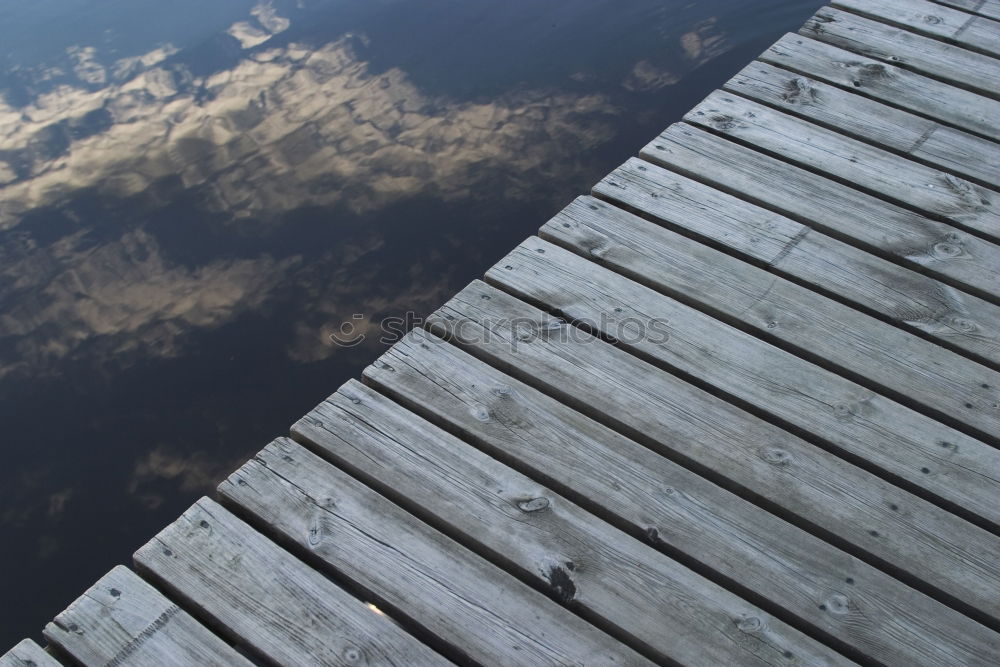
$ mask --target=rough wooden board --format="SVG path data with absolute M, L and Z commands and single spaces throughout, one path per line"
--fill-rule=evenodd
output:
M 728 92 L 716 91 L 684 116 L 685 121 L 749 144 L 794 163 L 845 181 L 899 203 L 911 206 L 995 240 L 1000 239 L 1000 193 L 975 184 L 943 171 L 925 166 Z
M 802 34 L 868 57 L 877 59 L 967 88 L 995 98 L 999 93 L 997 81 L 1000 76 L 1000 62 L 997 58 L 974 52 L 899 28 L 830 7 L 819 10 L 800 30 Z
M 913 112 L 936 119 L 961 129 L 996 140 L 1000 139 L 1000 129 L 995 120 L 1000 110 L 1000 105 L 996 100 L 896 67 L 875 59 L 865 57 L 801 35 L 788 34 L 758 56 L 759 60 L 783 67 L 841 86 L 858 93 Z
M 300 421 L 292 430 L 321 453 L 393 499 L 419 509 L 466 544 L 504 563 L 507 569 L 522 573 L 562 602 L 584 612 L 585 616 L 659 661 L 722 664 L 838 664 L 845 661 L 829 649 L 671 559 L 593 516 L 550 490 L 434 426 L 394 402 L 357 383 L 350 383 Z M 440 340 L 421 332 L 411 334 L 375 366 L 391 365 L 402 373 L 412 347 Z
M 359 663 L 386 665 L 447 664 L 443 659 L 385 616 L 378 613 L 264 537 L 209 498 L 202 498 L 134 555 L 137 563 L 238 641 L 273 663 L 287 665 L 354 665 Z
M 1000 364 L 1000 307 L 865 252 L 790 220 L 688 178 L 633 158 L 594 187 L 594 193 L 603 198 L 643 212 L 659 222 L 720 244 L 751 260 L 770 267 L 803 282 L 878 313 L 894 322 L 995 364 Z M 997 416 L 990 401 L 971 408 L 959 405 L 972 420 L 981 421 L 983 412 Z M 991 382 L 988 388 L 972 386 L 972 393 L 990 399 L 996 389 Z M 669 144 L 656 142 L 655 146 L 670 149 Z
M 557 246 L 535 238 L 526 240 L 487 274 L 487 279 L 529 302 L 536 303 L 619 340 L 620 346 L 694 377 L 844 451 L 860 460 L 924 489 L 1000 528 L 1000 509 L 994 499 L 1000 496 L 1000 450 L 986 445 L 798 357 Z M 631 273 L 648 272 L 652 283 L 678 269 L 658 270 L 657 265 L 669 263 L 669 253 L 658 259 L 658 251 L 670 245 L 671 237 L 632 226 L 631 230 L 610 217 L 600 228 L 600 237 L 584 232 L 585 244 L 600 239 L 598 257 L 615 256 Z M 796 328 L 797 321 L 808 320 L 809 313 L 788 312 L 782 299 L 783 284 L 748 270 L 733 277 L 767 300 L 768 322 L 776 328 Z M 887 377 L 910 360 L 906 347 L 900 350 L 885 350 L 888 359 L 857 360 L 862 370 L 866 361 Z M 814 353 L 821 356 L 832 347 L 863 347 L 868 341 L 834 336 L 812 340 Z M 966 381 L 959 375 L 949 382 L 918 389 L 929 399 L 936 398 L 934 390 L 957 392 Z M 618 247 L 608 237 L 616 233 L 646 242 L 647 256 L 635 247 Z M 920 386 L 920 369 L 908 372 L 901 384 Z M 837 327 L 836 310 L 827 321 Z M 884 342 L 875 337 L 871 342 L 878 347 Z M 566 215 L 556 218 L 562 222 L 572 219 Z M 844 312 L 848 326 L 854 318 Z M 935 372 L 933 362 L 923 368 Z
M 9 651 L 0 657 L 0 667 L 62 667 L 60 663 L 32 640 L 26 639 L 19 643 Z
M 222 666 L 251 665 L 245 658 L 127 568 L 118 565 L 44 628 L 45 638 L 85 665 L 147 666 L 182 667 L 189 665 Z
M 1000 0 L 934 0 L 938 4 L 944 5 L 974 13 L 991 18 L 1000 20 Z
M 633 665 L 650 664 L 637 654 L 540 593 L 441 534 L 364 485 L 287 438 L 274 441 L 220 486 L 220 493 L 231 502 L 237 504 L 273 533 L 305 550 L 316 565 L 343 577 L 375 595 L 375 601 L 401 614 L 480 665 L 548 664 Z
M 785 215 L 825 233 L 879 255 L 944 278 L 952 283 L 980 293 L 993 294 L 1000 283 L 1000 246 L 865 194 L 683 123 L 673 125 L 644 148 L 641 154 L 645 159 Z M 970 337 L 971 351 L 981 355 L 996 347 L 977 343 L 978 337 Z M 1000 345 L 1000 320 L 995 321 Z M 910 305 L 898 312 L 914 312 Z
M 856 138 L 903 153 L 917 160 L 988 185 L 1000 184 L 1000 145 L 984 139 L 818 81 L 756 60 L 725 84 L 726 89 L 805 118 L 810 121 Z
M 824 634 L 835 637 L 860 654 L 887 664 L 965 664 L 985 661 L 1000 648 L 999 636 L 873 568 L 700 477 L 433 336 L 418 330 L 403 339 L 365 372 L 367 380 L 517 468 L 569 494 L 646 537 L 652 543 L 680 553 L 746 590 L 762 596 Z M 346 401 L 385 401 L 369 390 L 352 381 L 330 399 L 351 407 Z M 298 423 L 304 437 L 323 438 L 309 417 Z M 576 576 L 594 574 L 585 555 L 577 564 Z M 329 424 L 326 410 L 310 416 Z M 355 441 L 348 438 L 336 450 L 345 451 Z
M 923 0 L 833 0 L 831 4 L 846 9 L 920 33 L 929 35 L 967 47 L 1000 56 L 1000 22 L 981 17 Z
M 471 351 L 530 384 L 721 483 L 746 494 L 817 532 L 891 564 L 917 586 L 932 586 L 969 606 L 968 610 L 995 625 L 1000 618 L 1000 563 L 991 555 L 1000 552 L 1000 538 L 902 490 L 639 359 L 477 280 L 427 320 L 435 332 L 457 339 Z

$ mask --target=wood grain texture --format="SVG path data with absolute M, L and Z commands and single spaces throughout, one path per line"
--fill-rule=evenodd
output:
M 19 643 L 6 653 L 0 657 L 0 667 L 62 667 L 60 663 L 35 642 L 29 639 L 25 639 Z
M 994 19 L 1000 20 L 1000 0 L 935 0 L 935 3 L 955 8 Z
M 427 320 L 434 331 L 453 339 L 506 372 L 576 408 L 730 488 L 738 489 L 816 531 L 889 564 L 920 586 L 932 586 L 965 603 L 995 624 L 1000 615 L 1000 564 L 990 555 L 1000 550 L 1000 538 L 973 525 L 639 359 L 480 281 L 475 281 Z
M 870 58 L 800 35 L 789 34 L 781 38 L 757 58 L 762 61 L 789 69 L 848 89 L 860 94 L 940 121 L 966 131 L 996 140 L 1000 139 L 1000 129 L 995 120 L 1000 110 L 997 100 Z
M 232 648 L 127 568 L 118 566 L 102 578 L 89 590 L 46 626 L 44 633 L 47 640 L 87 666 L 133 666 L 162 665 L 166 667 L 186 667 L 190 665 L 221 666 L 240 665 L 250 667 L 250 663 Z
M 751 145 L 796 164 L 842 180 L 902 204 L 911 206 L 995 240 L 1000 239 L 1000 193 L 975 184 L 943 171 L 920 164 L 730 93 L 717 90 L 684 116 L 686 121 Z
M 360 384 L 352 381 L 297 423 L 292 431 L 316 450 L 390 497 L 429 515 L 464 544 L 490 555 L 566 604 L 659 661 L 672 660 L 688 664 L 840 664 L 843 659 L 792 628 L 671 559 L 600 520 L 553 492 Z M 372 367 L 403 372 L 415 347 L 442 341 L 419 331 L 410 335 Z
M 731 142 L 690 125 L 679 123 L 671 126 L 643 149 L 641 155 L 645 159 L 779 213 L 836 238 L 978 293 L 994 294 L 1000 281 L 1000 246 L 942 223 L 859 192 L 849 187 Z M 970 351 L 983 356 L 1000 344 L 1000 319 L 995 320 L 997 335 L 996 343 L 977 343 L 978 336 L 969 336 Z M 914 276 L 918 293 L 934 293 L 933 282 Z M 877 295 L 871 295 L 863 303 L 881 302 Z M 911 306 L 904 306 L 897 314 L 914 313 Z M 953 313 L 953 317 L 973 317 L 966 307 L 964 314 Z M 915 319 L 931 323 L 924 314 Z M 940 330 L 953 329 L 943 321 Z M 892 282 L 898 286 L 901 282 L 898 275 Z M 969 306 L 979 309 L 977 300 Z
M 800 29 L 800 33 L 862 55 L 880 60 L 967 88 L 991 97 L 996 97 L 999 93 L 997 81 L 1000 76 L 1000 60 L 931 38 L 830 7 L 821 9 Z
M 476 663 L 485 665 L 558 664 L 601 665 L 647 665 L 648 661 L 577 616 L 414 517 L 369 488 L 287 438 L 274 441 L 220 486 L 220 493 L 254 517 L 257 522 L 310 554 L 310 561 L 372 593 L 377 604 L 402 615 Z
M 752 63 L 724 85 L 725 89 L 802 117 L 819 125 L 903 154 L 924 163 L 988 185 L 1000 184 L 1000 146 L 993 142 L 863 97 L 805 76 L 757 61 Z
M 235 640 L 271 662 L 283 665 L 399 665 L 448 663 L 385 616 L 375 613 L 363 603 L 273 543 L 213 501 L 204 497 L 135 554 L 136 563 L 203 614 Z
M 882 315 L 896 323 L 995 364 L 1000 363 L 1000 307 L 827 236 L 797 222 L 761 208 L 693 180 L 633 158 L 594 187 L 594 193 L 604 199 L 642 212 L 660 223 L 686 231 L 735 251 L 739 255 Z M 969 389 L 988 400 L 970 408 L 958 404 L 968 418 L 977 422 L 996 420 L 998 411 L 990 400 L 997 387 L 989 381 Z
M 486 276 L 522 297 L 588 323 L 635 350 L 699 378 L 870 463 L 1000 527 L 1000 513 L 994 499 L 1000 495 L 1000 451 L 832 373 L 615 273 L 594 267 L 592 263 L 542 241 L 530 238 L 501 262 L 503 270 L 492 269 Z M 729 314 L 735 322 L 750 324 L 773 340 L 790 341 L 819 358 L 834 358 L 860 375 L 864 372 L 947 410 L 943 393 L 961 394 L 977 375 L 996 383 L 998 374 L 960 358 L 956 372 L 948 372 L 952 355 L 929 343 L 913 338 L 757 269 L 689 249 L 693 242 L 605 205 L 599 217 L 585 203 L 570 206 L 543 229 L 547 236 L 594 260 L 669 294 L 683 294 L 709 312 Z M 658 336 L 638 337 L 651 320 Z
M 1000 55 L 1000 22 L 961 11 L 923 0 L 833 0 L 831 4 L 884 22 L 903 27 L 914 32 L 932 36 L 993 55 Z
M 837 549 L 458 349 L 419 329 L 408 335 L 365 372 L 365 379 L 422 414 L 430 416 L 494 456 L 582 502 L 646 538 L 650 543 L 682 554 L 740 588 L 764 597 L 823 636 L 833 637 L 860 654 L 888 665 L 985 663 L 1000 647 L 1000 636 Z M 593 566 L 592 545 L 566 551 L 576 565 L 573 578 L 616 576 Z M 358 398 L 362 405 L 385 399 L 352 381 L 326 403 L 343 403 L 348 411 Z M 309 417 L 298 423 L 304 437 L 324 437 Z M 329 425 L 326 404 L 311 415 Z M 336 450 L 346 451 L 357 439 L 346 437 Z M 659 614 L 651 609 L 636 609 L 637 613 Z M 433 490 L 436 482 L 428 478 L 425 485 Z M 450 440 L 439 435 L 424 441 Z M 446 451 L 465 452 L 448 444 Z M 358 417 L 380 425 L 365 414 Z M 394 476 L 394 466 L 383 473 Z

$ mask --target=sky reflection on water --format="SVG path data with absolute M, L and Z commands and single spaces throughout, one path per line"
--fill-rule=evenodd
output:
M 795 29 L 822 3 L 802 0 L 548 0 L 296 0 L 255 1 L 45 0 L 0 8 L 0 415 L 6 463 L 0 475 L 1 595 L 0 649 L 32 634 L 103 572 L 129 555 L 196 498 L 375 357 L 381 347 L 374 336 L 358 347 L 338 348 L 329 337 L 357 312 L 371 325 L 385 317 L 432 310 L 786 31 Z

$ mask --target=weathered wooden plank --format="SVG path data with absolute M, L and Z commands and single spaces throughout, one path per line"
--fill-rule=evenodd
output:
M 374 601 L 402 615 L 476 663 L 490 665 L 551 664 L 608 665 L 649 665 L 641 656 L 551 600 L 412 516 L 353 478 L 284 437 L 273 442 L 220 486 L 220 493 L 254 517 L 263 526 L 308 553 L 315 565 L 355 583 L 375 597 Z
M 349 665 L 360 664 L 399 665 L 448 663 L 385 616 L 375 612 L 365 604 L 289 554 L 210 499 L 204 497 L 135 554 L 136 563 L 174 593 L 207 616 L 226 633 L 272 663 L 287 665 Z
M 0 658 L 0 667 L 61 667 L 60 663 L 32 640 L 26 639 L 18 644 Z
M 1000 239 L 1000 193 L 975 184 L 948 173 L 912 161 L 728 92 L 716 91 L 684 116 L 686 121 L 747 143 L 797 164 L 848 182 L 860 188 L 875 192 L 893 201 L 914 207 L 995 240 Z
M 757 61 L 748 66 L 723 86 L 728 90 L 803 117 L 814 123 L 904 154 L 914 159 L 986 184 L 1000 184 L 1000 146 L 990 141 L 889 106 L 807 77 Z
M 954 505 L 1000 527 L 1000 509 L 994 499 L 1000 496 L 1000 451 L 805 360 L 550 243 L 534 238 L 527 240 L 487 273 L 487 279 L 530 302 L 538 303 L 618 340 L 621 346 L 698 379 L 840 449 L 859 460 L 924 489 Z M 932 359 L 919 358 L 915 368 L 904 368 L 912 353 L 922 353 L 897 337 L 902 349 L 885 348 L 877 336 L 868 341 L 853 334 L 851 324 L 859 321 L 846 308 L 825 313 L 818 302 L 815 324 L 829 323 L 836 333 L 798 341 L 815 343 L 809 352 L 821 358 L 828 349 L 844 347 L 847 353 L 871 343 L 884 354 L 853 360 L 856 370 L 863 370 L 866 362 L 880 375 L 942 407 L 934 391 L 958 393 L 973 382 L 958 373 L 947 380 L 934 368 L 944 360 L 927 344 Z M 673 237 L 608 217 L 597 235 L 583 231 L 584 246 L 599 247 L 597 257 L 616 257 L 604 263 L 625 266 L 632 275 L 648 273 L 650 282 L 659 285 L 667 278 L 667 290 L 675 294 L 677 286 L 669 282 L 673 269 L 658 268 L 669 261 L 669 250 L 661 260 L 656 252 L 672 243 Z M 749 268 L 732 276 L 767 303 L 764 330 L 793 329 L 814 315 L 782 299 L 796 287 Z M 620 247 L 608 237 L 613 234 L 647 242 L 645 253 L 635 245 Z M 920 382 L 922 369 L 937 374 L 938 383 Z M 1000 375 L 979 367 L 980 374 L 1000 385 Z M 555 221 L 560 225 L 573 218 L 564 214 Z M 836 322 L 837 313 L 846 316 L 844 323 Z M 555 227 L 548 227 L 549 234 L 559 234 Z M 992 401 L 1000 401 L 995 390 Z
M 844 185 L 741 146 L 684 123 L 671 126 L 642 150 L 643 158 L 795 219 L 836 238 L 848 241 L 869 251 L 916 268 L 982 294 L 994 294 L 1000 281 L 1000 246 L 902 208 L 889 204 Z M 918 289 L 918 293 L 928 293 L 931 284 L 919 278 L 927 287 Z M 914 312 L 910 305 L 897 312 Z M 1000 321 L 998 317 L 996 330 L 1000 335 Z M 882 299 L 868 298 L 877 303 Z
M 968 612 L 996 626 L 1000 616 L 1000 563 L 991 555 L 1000 551 L 1000 538 L 738 408 L 509 295 L 476 280 L 427 321 L 434 331 L 459 341 L 470 350 L 509 373 L 722 484 L 765 503 L 767 507 L 821 535 L 885 563 L 915 586 L 937 590 Z
M 151 586 L 125 567 L 119 565 L 102 578 L 82 596 L 45 627 L 45 638 L 85 665 L 145 666 L 150 665 L 185 665 L 226 666 L 251 664 L 228 644 L 213 634 Z
M 892 24 L 901 26 L 911 31 L 937 37 L 973 49 L 1000 56 L 1000 22 L 992 20 L 923 0 L 833 0 L 831 4 Z
M 938 4 L 948 6 L 995 19 L 1000 19 L 1000 0 L 933 0 Z
M 428 515 L 463 542 L 502 561 L 507 568 L 522 573 L 559 600 L 583 612 L 586 617 L 659 661 L 672 660 L 687 664 L 838 664 L 845 661 L 832 651 L 678 563 L 602 521 L 553 492 L 357 382 L 351 382 L 295 425 L 293 433 L 382 493 Z M 441 339 L 417 331 L 376 363 L 375 369 L 389 365 L 402 372 L 412 348 Z
M 995 100 L 937 80 L 800 35 L 788 34 L 758 56 L 759 60 L 790 69 L 849 89 L 858 93 L 913 112 L 936 119 L 964 130 L 995 140 L 1000 139 L 1000 129 L 995 120 L 1000 112 L 1000 104 Z
M 868 57 L 873 58 L 975 90 L 984 95 L 995 97 L 1000 93 L 997 82 L 1000 77 L 1000 60 L 934 39 L 830 7 L 821 8 L 801 29 L 800 33 Z
M 421 413 L 431 416 L 493 455 L 567 493 L 673 553 L 680 553 L 730 582 L 783 608 L 820 634 L 833 637 L 860 654 L 883 664 L 966 664 L 987 661 L 1000 647 L 1000 636 L 837 549 L 477 359 L 434 336 L 418 330 L 408 335 L 365 372 L 367 380 Z M 335 451 L 379 469 L 388 484 L 396 484 L 395 469 L 375 452 L 354 453 L 355 438 L 341 435 Z M 351 412 L 355 398 L 363 405 L 388 400 L 353 382 L 329 399 Z M 302 437 L 319 440 L 330 427 L 329 408 L 299 422 Z M 584 553 L 572 575 L 585 596 L 589 585 L 580 586 L 578 577 L 610 575 L 592 566 L 593 558 Z M 464 450 L 448 444 L 442 455 L 455 451 L 446 461 L 465 460 Z M 383 426 L 370 407 L 358 419 Z M 430 490 L 437 486 L 431 473 L 417 475 Z M 419 442 L 448 440 L 438 434 Z
M 841 242 L 777 214 L 762 209 L 699 182 L 633 158 L 594 187 L 595 195 L 642 212 L 672 227 L 681 228 L 729 248 L 746 257 L 843 299 L 880 313 L 892 321 L 995 364 L 1000 363 L 1000 307 Z M 964 402 L 960 407 L 974 420 L 981 411 L 992 412 L 991 403 L 966 408 Z M 973 388 L 978 395 L 995 389 Z M 673 151 L 669 143 L 655 143 Z

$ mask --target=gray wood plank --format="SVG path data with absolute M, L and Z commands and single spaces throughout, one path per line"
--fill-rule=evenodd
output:
M 228 644 L 210 632 L 192 617 L 127 568 L 118 566 L 102 578 L 82 596 L 46 626 L 44 633 L 47 640 L 60 648 L 84 665 L 146 666 L 185 667 L 192 665 L 218 666 L 251 665 Z
M 960 433 L 842 377 L 561 248 L 534 237 L 523 243 L 486 274 L 488 279 L 530 302 L 538 303 L 618 340 L 621 346 L 701 380 L 872 465 L 928 491 L 1000 528 L 1000 450 Z M 936 400 L 935 391 L 957 393 L 971 382 L 958 373 L 945 383 L 935 367 L 943 361 L 930 344 L 931 359 L 925 359 L 903 340 L 901 349 L 885 348 L 881 339 L 863 340 L 849 331 L 856 318 L 842 310 L 822 313 L 823 303 L 817 303 L 817 313 L 797 311 L 795 301 L 785 304 L 783 296 L 793 290 L 749 266 L 732 277 L 768 303 L 765 330 L 796 329 L 799 322 L 830 323 L 836 334 L 811 337 L 812 353 L 822 358 L 830 348 L 840 356 L 871 343 L 883 354 L 856 360 L 856 367 L 863 372 L 866 362 L 884 377 L 899 373 L 896 384 L 911 386 L 929 401 Z M 610 217 L 600 226 L 599 236 L 583 231 L 584 244 L 601 243 L 599 257 L 617 257 L 604 263 L 625 265 L 632 274 L 648 272 L 652 283 L 661 283 L 674 269 L 661 269 L 672 253 L 657 254 L 674 239 Z M 615 233 L 649 245 L 619 247 L 608 235 Z M 920 374 L 924 369 L 937 374 L 940 383 L 922 383 Z M 913 351 L 921 368 L 904 369 L 910 358 Z M 995 382 L 1000 375 L 979 368 Z M 566 214 L 556 219 L 560 224 L 573 218 Z M 836 314 L 845 314 L 845 322 L 836 322 Z
M 643 158 L 790 217 L 808 226 L 882 256 L 981 294 L 994 295 L 1000 280 L 1000 246 L 942 223 L 859 192 L 849 187 L 731 142 L 690 125 L 679 123 L 671 126 L 642 150 Z M 931 284 L 917 290 L 926 294 Z M 911 305 L 898 312 L 913 312 Z M 1000 335 L 1000 321 L 998 317 L 996 330 Z
M 994 364 L 1000 363 L 1000 307 L 827 236 L 780 215 L 759 208 L 713 188 L 638 159 L 632 159 L 594 187 L 595 195 L 642 212 L 669 226 L 682 229 L 736 251 L 740 255 L 878 313 L 903 326 L 921 332 L 941 342 Z M 996 414 L 989 402 L 970 408 L 961 407 L 971 419 L 981 419 L 980 411 Z M 990 388 L 972 388 L 978 394 L 993 391 L 992 382 Z M 838 211 L 850 205 L 844 201 Z
M 378 613 L 267 539 L 211 499 L 202 498 L 135 554 L 136 563 L 176 595 L 190 603 L 232 637 L 272 663 L 284 665 L 354 665 L 360 662 L 376 665 L 435 665 L 448 663 L 385 616 Z
M 948 6 L 995 19 L 1000 19 L 1000 0 L 934 0 L 938 4 Z
M 1000 92 L 997 81 L 1000 77 L 1000 60 L 931 38 L 830 7 L 821 9 L 800 29 L 800 33 L 865 56 L 883 61 L 961 86 L 967 87 L 987 96 L 996 97 Z
M 854 91 L 860 94 L 943 122 L 964 130 L 995 140 L 1000 139 L 1000 129 L 995 120 L 1000 112 L 1000 104 L 995 100 L 919 74 L 800 35 L 788 34 L 758 56 L 759 60 L 790 69 Z
M 805 118 L 814 123 L 901 153 L 917 160 L 987 185 L 1000 184 L 1000 146 L 990 141 L 915 115 L 804 76 L 757 61 L 747 66 L 723 87 L 728 90 Z
M 923 0 L 833 0 L 831 4 L 879 20 L 904 27 L 909 30 L 943 39 L 973 49 L 1000 56 L 1000 22 L 961 11 Z
M 279 536 L 309 553 L 316 566 L 334 572 L 375 595 L 374 601 L 400 613 L 476 663 L 489 665 L 554 664 L 606 665 L 646 665 L 648 661 L 561 606 L 455 542 L 354 479 L 285 437 L 273 442 L 220 486 L 220 493 Z
M 19 643 L 9 651 L 0 657 L 0 667 L 62 667 L 60 663 L 32 640 L 26 639 Z
M 392 499 L 413 507 L 468 545 L 504 563 L 506 569 L 519 572 L 561 601 L 659 661 L 672 660 L 687 664 L 841 664 L 843 658 L 779 620 L 601 520 L 553 492 L 357 382 L 351 382 L 297 423 L 292 432 L 325 456 Z M 393 366 L 398 373 L 408 369 L 410 353 L 441 339 L 416 331 L 383 357 L 376 367 Z
M 1000 636 L 873 568 L 568 407 L 428 333 L 416 329 L 365 371 L 366 379 L 391 396 L 444 424 L 486 451 L 577 499 L 674 554 L 679 552 L 736 585 L 784 609 L 823 636 L 832 636 L 858 653 L 887 665 L 984 663 L 1000 649 Z M 328 400 L 349 412 L 357 399 L 361 407 L 388 400 L 352 381 Z M 300 436 L 319 441 L 331 427 L 327 405 L 298 424 Z M 335 450 L 383 469 L 395 481 L 395 466 L 384 466 L 378 453 L 356 454 L 352 449 L 356 440 L 342 435 Z M 592 566 L 594 558 L 584 554 L 572 576 L 614 576 Z M 432 475 L 416 472 L 426 486 L 437 488 Z M 358 417 L 384 426 L 367 412 Z M 449 440 L 443 435 L 421 440 Z
M 754 146 L 791 162 L 843 180 L 859 188 L 875 192 L 893 201 L 915 207 L 994 240 L 1000 239 L 1000 193 L 939 170 L 912 161 L 728 92 L 716 91 L 684 116 L 684 120 Z
M 969 612 L 996 626 L 1000 615 L 1000 563 L 992 556 L 1000 550 L 1000 538 L 750 414 L 631 355 L 477 280 L 427 320 L 434 331 L 453 339 L 505 371 L 651 447 L 726 486 L 767 504 L 768 508 L 852 549 L 884 562 L 914 585 L 943 592 Z

